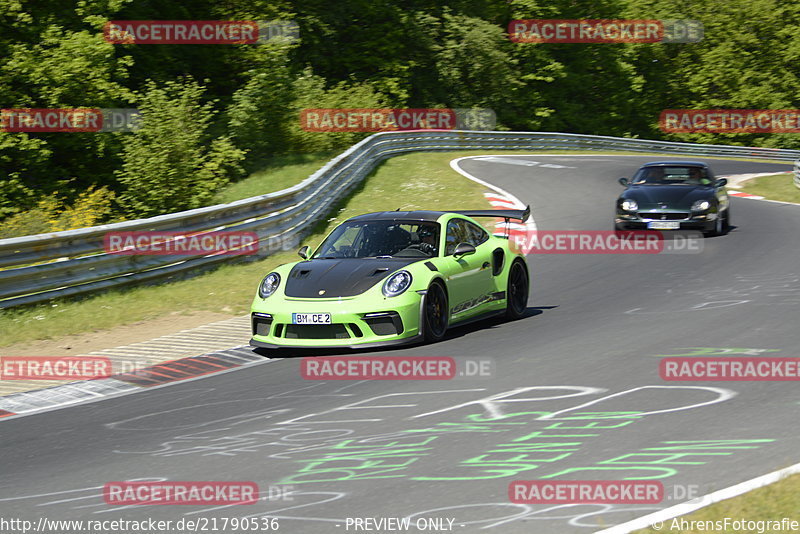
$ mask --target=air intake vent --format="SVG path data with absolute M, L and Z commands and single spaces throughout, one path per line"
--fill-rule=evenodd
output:
M 401 334 L 404 330 L 402 320 L 397 312 L 386 312 L 382 313 L 367 314 L 363 319 L 371 329 L 375 335 L 383 336 L 386 335 L 396 335 Z
M 263 336 L 269 336 L 271 326 L 273 319 L 269 314 L 254 314 L 251 316 L 252 332 L 254 335 Z

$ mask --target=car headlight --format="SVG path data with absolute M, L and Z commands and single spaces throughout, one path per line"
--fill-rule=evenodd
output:
M 278 287 L 280 283 L 280 275 L 274 272 L 269 274 L 264 278 L 260 284 L 258 293 L 261 298 L 266 298 L 270 296 L 275 292 Z
M 622 202 L 621 207 L 622 210 L 630 212 L 634 212 L 634 211 L 638 210 L 638 205 L 636 201 L 631 199 L 627 199 Z
M 706 200 L 699 200 L 694 202 L 691 208 L 692 211 L 704 211 L 708 210 L 711 206 L 710 202 Z
M 389 277 L 384 284 L 382 290 L 385 297 L 394 297 L 399 295 L 406 291 L 410 287 L 412 280 L 411 274 L 407 271 L 401 270 Z

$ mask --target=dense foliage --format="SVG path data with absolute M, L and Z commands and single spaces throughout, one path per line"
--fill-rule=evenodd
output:
M 99 212 L 132 218 L 201 206 L 222 185 L 256 168 L 265 158 L 286 153 L 327 151 L 350 145 L 365 134 L 308 133 L 299 127 L 298 110 L 310 107 L 486 107 L 495 109 L 500 129 L 554 131 L 797 148 L 800 140 L 791 134 L 666 135 L 658 129 L 658 114 L 665 108 L 799 108 L 800 42 L 793 38 L 800 24 L 800 3 L 771 0 L 341 0 L 194 0 L 190 3 L 143 0 L 0 0 L 0 108 L 135 107 L 148 112 L 148 119 L 137 133 L 0 133 L 0 220 L 44 207 L 61 214 L 87 202 L 87 191 L 95 191 Z M 539 44 L 511 42 L 505 33 L 509 20 L 526 18 L 685 18 L 703 21 L 706 39 L 697 44 Z M 251 45 L 113 45 L 102 39 L 102 27 L 107 20 L 278 20 L 297 21 L 302 40 Z

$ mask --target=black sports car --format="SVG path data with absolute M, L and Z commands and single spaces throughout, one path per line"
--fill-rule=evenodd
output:
M 730 226 L 730 206 L 726 189 L 727 179 L 716 179 L 711 170 L 705 163 L 689 161 L 658 161 L 648 163 L 640 167 L 631 180 L 620 178 L 619 182 L 627 188 L 616 201 L 615 230 L 699 230 L 708 235 L 723 235 Z

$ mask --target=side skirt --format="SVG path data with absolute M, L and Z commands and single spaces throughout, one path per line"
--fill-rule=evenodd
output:
M 461 326 L 499 316 L 505 315 L 505 309 L 500 310 L 494 310 L 480 314 L 479 315 L 460 320 L 449 324 L 448 329 L 455 326 Z

